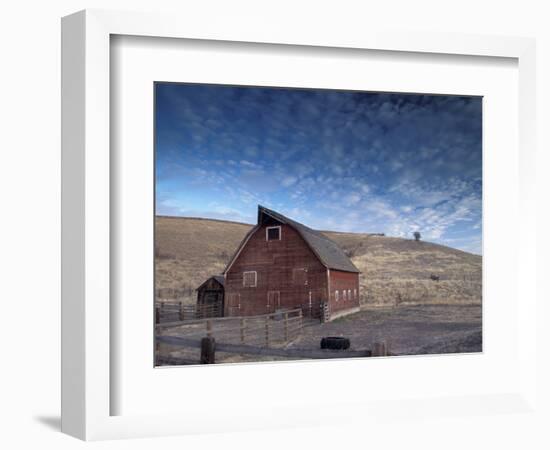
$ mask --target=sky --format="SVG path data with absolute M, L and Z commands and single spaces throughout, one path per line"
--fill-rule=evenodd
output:
M 352 232 L 381 233 L 391 236 L 412 238 L 413 231 L 420 231 L 423 239 L 481 255 L 482 179 L 482 98 L 476 97 L 375 93 L 348 91 L 163 83 L 156 83 L 155 107 L 156 215 L 212 218 L 255 224 L 258 203 L 315 229 Z

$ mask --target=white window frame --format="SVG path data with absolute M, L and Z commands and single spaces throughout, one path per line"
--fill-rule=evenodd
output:
M 278 229 L 279 231 L 279 242 L 282 238 L 282 230 L 281 226 L 269 226 L 271 227 L 266 227 L 266 241 L 269 242 L 270 240 L 268 237 L 268 230 L 273 229 Z M 278 240 L 276 239 L 270 239 L 273 240 Z
M 257 287 L 257 271 L 244 271 L 243 274 L 243 287 L 253 287 Z M 249 286 L 246 285 L 245 282 L 245 275 L 249 273 L 254 273 L 254 284 Z
M 339 300 L 339 291 L 337 290 L 335 290 L 335 301 L 338 302 Z
M 346 301 L 347 299 L 347 291 L 345 288 L 343 291 L 343 301 Z
M 357 299 L 357 289 L 354 289 L 354 299 Z

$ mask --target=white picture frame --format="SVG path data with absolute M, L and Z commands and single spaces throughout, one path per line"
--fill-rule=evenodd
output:
M 535 228 L 535 200 L 533 180 L 535 169 L 535 41 L 528 38 L 480 36 L 437 33 L 407 33 L 379 30 L 351 30 L 332 32 L 323 29 L 290 27 L 282 29 L 265 23 L 244 21 L 237 26 L 221 21 L 206 23 L 194 21 L 192 17 L 156 14 L 87 10 L 63 18 L 62 25 L 62 173 L 62 432 L 87 440 L 157 436 L 203 432 L 243 430 L 264 428 L 265 414 L 260 412 L 241 425 L 233 420 L 192 421 L 187 412 L 168 414 L 112 415 L 111 394 L 118 387 L 112 383 L 110 367 L 116 355 L 112 355 L 110 336 L 112 332 L 110 301 L 111 290 L 110 267 L 111 248 L 110 231 L 110 180 L 117 175 L 110 171 L 110 36 L 117 35 L 290 45 L 339 49 L 364 49 L 385 51 L 511 58 L 518 60 L 519 86 L 519 169 L 518 212 L 522 219 L 514 244 L 518 292 L 523 292 L 518 311 L 518 347 L 531 349 L 520 354 L 519 376 L 515 391 L 485 397 L 481 394 L 458 398 L 408 400 L 408 411 L 412 414 L 430 402 L 436 401 L 441 414 L 493 414 L 504 406 L 517 413 L 534 409 L 536 395 L 536 298 L 534 276 L 536 237 L 529 231 Z M 277 405 L 277 418 L 270 426 L 308 426 L 323 417 L 373 416 L 378 413 L 390 417 L 390 406 L 378 401 L 371 404 L 357 403 L 304 405 L 300 409 Z M 236 418 L 247 413 L 231 411 Z M 228 405 L 220 405 L 218 409 L 229 411 Z

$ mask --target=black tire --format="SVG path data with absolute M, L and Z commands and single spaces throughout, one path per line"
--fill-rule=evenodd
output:
M 320 346 L 321 349 L 340 350 L 346 350 L 350 348 L 350 339 L 343 337 L 325 337 L 321 339 Z

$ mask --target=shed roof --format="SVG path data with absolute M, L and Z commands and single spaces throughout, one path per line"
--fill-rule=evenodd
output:
M 225 281 L 225 277 L 222 275 L 214 275 L 216 276 L 212 276 L 205 280 L 200 286 L 196 288 L 196 290 L 200 290 L 210 279 L 214 279 L 216 281 L 223 287 L 224 287 Z
M 259 205 L 258 206 L 258 225 L 262 224 L 267 216 L 276 221 L 290 226 L 297 231 L 324 265 L 330 269 L 359 273 L 360 272 L 340 246 L 319 231 L 310 228 L 279 213 Z

